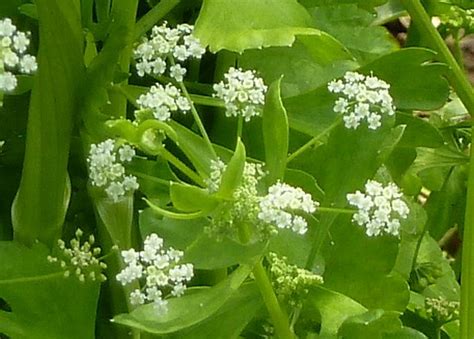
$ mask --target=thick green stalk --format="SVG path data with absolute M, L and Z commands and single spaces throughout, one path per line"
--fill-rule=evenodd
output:
M 293 339 L 294 337 L 293 333 L 291 332 L 288 317 L 283 309 L 281 308 L 265 269 L 260 259 L 255 265 L 252 272 L 253 272 L 254 277 L 272 321 L 277 337 L 281 339 Z M 248 225 L 244 223 L 240 223 L 239 228 L 239 237 L 242 243 L 246 243 L 251 239 L 251 234 Z
M 471 164 L 469 173 L 465 220 L 463 240 L 462 272 L 461 285 L 461 308 L 460 321 L 461 319 L 460 331 L 462 339 L 474 338 L 474 294 L 474 246 L 471 245 L 474 243 L 474 152 L 471 145 Z M 448 76 L 448 79 L 471 116 L 474 114 L 474 94 L 471 86 L 463 71 L 456 60 L 447 47 L 443 39 L 431 23 L 429 15 L 427 14 L 419 0 L 402 0 L 402 2 L 423 36 L 439 54 L 438 59 L 448 65 L 451 71 Z M 474 126 L 473 131 L 474 136 Z
M 16 239 L 29 245 L 37 239 L 51 246 L 61 232 L 70 196 L 70 187 L 67 169 L 70 142 L 73 120 L 79 101 L 79 87 L 83 80 L 84 71 L 83 56 L 83 41 L 79 9 L 62 0 L 36 0 L 36 6 L 38 14 L 40 43 L 38 57 L 39 66 L 32 91 L 28 119 L 24 164 L 20 186 L 12 208 L 12 221 Z
M 137 40 L 153 27 L 155 25 L 167 14 L 177 5 L 179 4 L 180 0 L 162 0 L 155 6 L 149 11 L 136 23 L 134 31 L 134 39 Z

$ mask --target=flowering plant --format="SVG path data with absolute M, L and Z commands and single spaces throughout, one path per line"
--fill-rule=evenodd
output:
M 181 338 L 474 338 L 474 246 L 474 172 L 470 162 L 472 137 L 470 115 L 474 113 L 474 93 L 463 71 L 462 39 L 472 32 L 472 6 L 465 1 L 375 0 L 316 1 L 300 0 L 236 1 L 124 0 L 37 0 L 33 1 L 3 0 L 0 9 L 0 259 L 0 338 L 147 338 L 151 336 Z M 454 42 L 450 52 L 442 38 Z

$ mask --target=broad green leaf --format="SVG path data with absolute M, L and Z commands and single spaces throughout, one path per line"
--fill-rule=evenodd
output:
M 0 274 L 0 300 L 5 300 L 11 311 L 0 310 L 0 332 L 12 338 L 57 339 L 69 338 L 75 339 L 94 338 L 96 308 L 99 294 L 99 283 L 80 283 L 75 277 L 65 278 L 58 266 L 48 262 L 47 257 L 50 253 L 46 247 L 40 244 L 36 244 L 29 248 L 15 242 L 0 242 Z
M 239 58 L 239 65 L 246 69 L 255 69 L 264 79 L 266 83 L 271 83 L 280 79 L 282 75 L 281 84 L 282 97 L 288 97 L 298 95 L 314 89 L 341 75 L 346 71 L 358 67 L 353 57 L 345 48 L 342 44 L 331 36 L 323 32 L 319 35 L 298 35 L 295 42 L 291 47 L 274 47 L 262 49 L 254 49 L 245 51 Z
M 436 54 L 430 50 L 419 48 L 405 48 L 382 57 L 364 66 L 361 71 L 367 74 L 371 72 L 381 79 L 390 84 L 390 93 L 394 100 L 394 104 L 398 109 L 411 110 L 432 110 L 443 106 L 447 101 L 449 94 L 449 87 L 445 77 L 447 70 L 445 65 L 433 62 L 436 58 Z
M 210 288 L 203 288 L 189 289 L 187 293 L 181 297 L 168 299 L 168 312 L 162 316 L 158 315 L 154 309 L 152 304 L 140 306 L 128 314 L 122 314 L 114 317 L 114 322 L 155 334 L 163 334 L 172 333 L 200 323 L 213 315 L 230 299 L 251 272 L 250 266 L 242 266 L 226 279 L 217 285 Z
M 69 200 L 70 191 L 67 167 L 73 118 L 79 103 L 79 91 L 83 78 L 84 68 L 82 60 L 83 39 L 78 9 L 73 5 L 60 0 L 37 0 L 36 4 L 39 17 L 39 25 L 40 45 L 38 55 L 39 68 L 34 81 L 29 111 L 25 157 L 21 183 L 12 210 L 12 220 L 16 238 L 22 242 L 30 244 L 37 239 L 49 244 L 59 235 L 63 224 Z
M 171 336 L 171 338 L 203 339 L 216 338 L 238 338 L 242 331 L 245 327 L 263 306 L 263 302 L 260 296 L 260 292 L 253 282 L 248 284 L 243 284 L 231 297 L 215 314 L 197 325 Z
M 443 138 L 438 129 L 434 127 L 431 123 L 421 118 L 419 118 L 410 114 L 398 112 L 396 118 L 396 124 L 401 124 L 406 125 L 406 128 L 403 137 L 398 145 L 400 147 L 429 147 L 434 148 L 442 146 L 444 142 Z
M 356 4 L 336 2 L 334 1 L 330 4 L 319 4 L 315 3 L 309 10 L 315 27 L 330 34 L 343 43 L 346 48 L 351 52 L 359 63 L 363 65 L 395 50 L 398 49 L 398 44 L 389 31 L 384 27 L 378 26 L 373 24 L 375 18 L 373 14 L 361 8 Z
M 302 0 L 300 1 L 304 6 L 309 7 L 326 5 L 345 4 L 355 4 L 360 7 L 368 10 L 372 10 L 376 7 L 380 6 L 388 1 L 386 0 Z
M 352 316 L 363 314 L 367 311 L 367 309 L 352 299 L 340 293 L 339 293 L 320 286 L 311 288 L 308 296 L 306 299 L 309 304 L 317 309 L 321 316 L 321 329 L 319 334 L 321 338 L 332 337 L 336 336 L 339 328 L 344 322 L 348 318 Z
M 208 46 L 212 53 L 224 49 L 236 52 L 241 52 L 247 49 L 275 46 L 288 46 L 293 43 L 297 34 L 319 34 L 317 30 L 309 28 L 309 13 L 295 0 L 257 0 L 240 0 L 238 4 L 219 0 L 204 0 L 200 13 L 195 26 L 195 34 L 204 46 Z
M 187 212 L 200 211 L 209 211 L 213 209 L 218 203 L 217 199 L 210 196 L 208 191 L 199 187 L 186 184 L 176 183 L 172 183 L 170 187 L 170 195 L 173 206 L 179 210 Z
M 350 339 L 364 339 L 368 338 L 375 339 L 382 339 L 399 332 L 402 328 L 402 322 L 398 319 L 399 314 L 395 312 L 385 312 L 380 309 L 375 310 L 371 310 L 363 314 L 354 316 L 346 320 L 339 330 L 338 335 L 339 338 Z
M 237 145 L 234 154 L 228 164 L 222 176 L 219 188 L 216 194 L 219 198 L 228 199 L 232 199 L 233 192 L 240 184 L 242 177 L 245 165 L 246 157 L 245 147 L 240 138 L 237 141 Z
M 267 178 L 268 184 L 273 184 L 278 180 L 282 180 L 285 172 L 289 140 L 289 131 L 287 114 L 280 97 L 280 87 L 281 79 L 271 84 L 267 94 L 263 115 L 263 135 L 265 147 L 265 162 L 268 173 Z

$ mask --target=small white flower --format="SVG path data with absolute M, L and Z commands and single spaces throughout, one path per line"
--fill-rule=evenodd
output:
M 37 71 L 38 66 L 35 57 L 27 54 L 22 57 L 20 61 L 20 71 L 26 74 L 31 74 Z
M 273 224 L 279 228 L 289 228 L 299 234 L 304 234 L 307 230 L 307 223 L 305 219 L 300 216 L 292 214 L 292 212 L 301 211 L 308 213 L 314 213 L 319 203 L 312 200 L 311 196 L 299 188 L 296 188 L 286 184 L 278 182 L 278 183 L 270 187 L 266 196 L 261 199 L 260 204 L 260 213 L 258 214 L 258 218 L 266 223 Z
M 409 213 L 409 209 L 406 203 L 401 199 L 402 195 L 399 189 L 393 182 L 384 187 L 381 183 L 369 179 L 365 185 L 365 195 L 359 191 L 353 193 L 347 194 L 347 199 L 350 205 L 357 207 L 358 211 L 354 214 L 352 220 L 360 226 L 365 226 L 367 236 L 377 236 L 385 233 L 397 236 L 400 234 L 400 219 L 406 219 Z
M 183 77 L 184 77 L 186 73 L 186 69 L 180 65 L 178 64 L 177 64 L 170 67 L 170 76 L 176 80 L 176 81 L 181 82 L 183 81 Z
M 133 291 L 130 295 L 130 300 L 136 304 L 142 304 L 146 302 L 153 302 L 155 310 L 160 315 L 164 314 L 167 310 L 167 301 L 163 300 L 163 295 L 164 291 L 168 291 L 173 296 L 178 297 L 183 295 L 186 288 L 185 282 L 189 282 L 192 278 L 194 274 L 192 264 L 178 264 L 184 253 L 171 248 L 167 250 L 163 248 L 163 240 L 157 235 L 153 233 L 146 237 L 144 241 L 144 250 L 137 252 L 133 249 L 127 250 L 121 252 L 124 261 L 127 265 L 115 278 L 125 286 L 142 278 L 145 282 L 145 286 L 140 290 Z
M 213 86 L 214 92 L 215 90 L 214 96 L 223 100 L 226 107 L 226 117 L 239 116 L 244 117 L 245 121 L 250 121 L 251 118 L 255 116 L 261 116 L 265 99 L 265 95 L 267 88 L 262 79 L 257 77 L 254 71 L 245 71 L 231 67 L 228 72 L 224 75 L 225 80 Z
M 116 202 L 128 192 L 132 192 L 140 187 L 135 176 L 125 175 L 125 168 L 122 163 L 131 161 L 135 153 L 134 149 L 128 145 L 123 145 L 116 150 L 115 140 L 108 139 L 98 144 L 92 144 L 87 161 L 89 166 L 89 175 L 92 185 L 99 187 L 104 187 L 105 191 L 109 198 Z
M 8 92 L 12 91 L 16 88 L 17 84 L 17 80 L 15 76 L 12 73 L 8 72 L 3 72 L 5 73 L 0 73 L 0 91 Z
M 12 24 L 12 23 L 11 19 L 7 18 L 6 19 L 0 20 L 0 36 L 10 37 L 11 36 L 16 32 L 16 26 Z
M 383 115 L 394 115 L 396 109 L 393 105 L 393 100 L 389 92 L 390 85 L 374 76 L 367 76 L 354 72 L 348 72 L 344 75 L 343 80 L 331 81 L 328 85 L 328 90 L 333 93 L 341 95 L 336 101 L 333 108 L 334 112 L 343 114 L 343 120 L 346 128 L 353 129 L 357 129 L 363 120 L 366 120 L 369 129 L 376 130 L 382 125 L 381 121 Z

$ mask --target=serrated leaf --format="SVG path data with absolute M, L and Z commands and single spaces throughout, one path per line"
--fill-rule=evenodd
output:
M 247 49 L 275 46 L 288 46 L 293 43 L 297 34 L 318 34 L 317 30 L 309 28 L 309 13 L 295 0 L 268 0 L 264 1 L 242 0 L 236 3 L 219 0 L 204 0 L 200 13 L 195 26 L 195 34 L 204 46 L 208 46 L 213 53 L 225 49 L 236 52 L 241 52 Z
M 189 289 L 187 294 L 181 297 L 168 299 L 168 312 L 163 315 L 157 315 L 152 304 L 141 306 L 137 308 L 128 314 L 122 314 L 114 317 L 114 322 L 155 334 L 163 334 L 172 333 L 181 330 L 199 323 L 210 317 L 218 311 L 231 297 L 239 288 L 251 271 L 250 266 L 241 266 L 230 276 L 225 280 L 218 284 L 210 288 L 199 288 L 196 290 Z
M 288 118 L 284 107 L 280 97 L 280 87 L 281 79 L 270 85 L 267 95 L 263 113 L 263 133 L 265 149 L 265 161 L 268 174 L 266 178 L 269 185 L 273 184 L 278 180 L 282 180 L 283 178 L 286 166 L 286 160 L 288 152 L 289 136 Z

